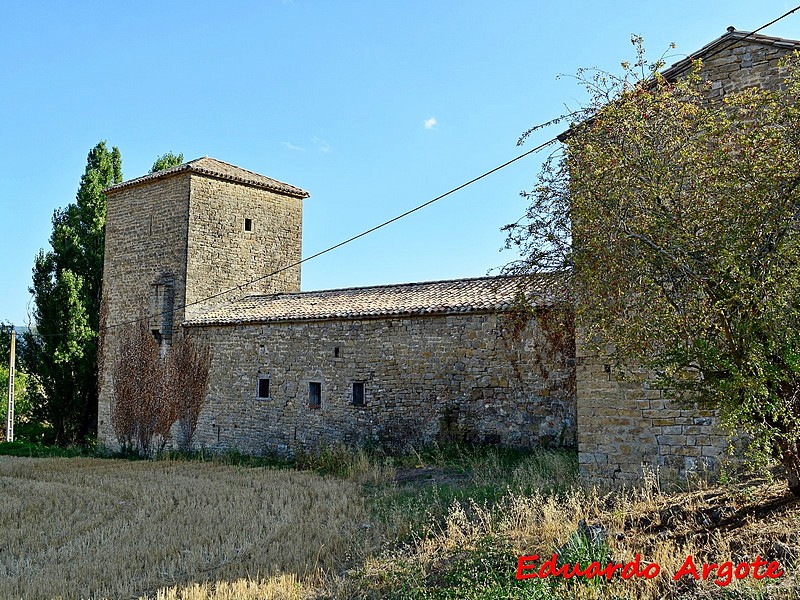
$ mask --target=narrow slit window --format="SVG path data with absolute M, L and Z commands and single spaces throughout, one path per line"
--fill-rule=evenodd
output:
M 151 285 L 150 314 L 150 330 L 156 340 L 160 343 L 165 340 L 171 340 L 172 336 L 173 306 L 173 302 L 174 290 L 172 280 L 163 276 Z
M 363 406 L 365 403 L 365 382 L 353 382 L 352 387 L 352 404 L 355 406 Z
M 253 224 L 252 219 L 248 218 L 244 218 L 244 230 L 248 232 L 254 231 L 253 230 Z
M 321 408 L 321 382 L 309 382 L 309 408 Z
M 260 399 L 270 399 L 270 381 L 269 376 L 259 375 L 258 379 L 257 392 L 257 397 Z

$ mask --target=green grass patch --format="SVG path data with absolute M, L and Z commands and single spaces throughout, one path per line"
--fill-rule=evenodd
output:
M 0 442 L 0 455 L 24 457 L 38 457 L 42 458 L 63 457 L 79 457 L 94 456 L 94 450 L 92 449 L 79 446 L 59 447 L 21 441 Z

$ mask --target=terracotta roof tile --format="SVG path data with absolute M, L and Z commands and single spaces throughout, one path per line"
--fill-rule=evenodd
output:
M 236 182 L 300 198 L 309 198 L 309 193 L 299 188 L 210 157 L 202 157 L 165 170 L 149 174 L 108 187 L 103 191 L 107 194 L 155 180 L 168 177 L 185 171 L 202 174 L 219 179 Z
M 518 277 L 485 277 L 477 278 L 307 292 L 248 296 L 238 300 L 211 308 L 186 322 L 187 327 L 217 324 L 235 324 L 289 321 L 347 319 L 415 315 L 506 311 L 512 308 L 523 283 L 528 301 L 537 307 L 554 303 L 553 292 L 546 290 L 546 284 L 535 285 Z

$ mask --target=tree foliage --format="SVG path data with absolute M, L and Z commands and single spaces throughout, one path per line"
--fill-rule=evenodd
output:
M 183 153 L 176 155 L 170 151 L 156 159 L 149 172 L 149 173 L 153 173 L 183 164 Z
M 785 466 L 791 490 L 800 496 L 800 299 L 800 103 L 800 57 L 793 55 L 782 66 L 787 81 L 778 89 L 749 89 L 725 96 L 721 102 L 711 102 L 698 64 L 681 80 L 667 81 L 657 73 L 661 63 L 647 64 L 638 38 L 638 60 L 617 77 L 604 73 L 579 73 L 591 97 L 570 129 L 563 152 L 546 160 L 536 188 L 525 196 L 531 202 L 524 219 L 507 227 L 509 245 L 520 248 L 523 259 L 509 268 L 517 272 L 562 271 L 574 299 L 578 323 L 597 350 L 609 351 L 620 365 L 641 364 L 655 372 L 660 386 L 678 398 L 697 400 L 717 409 L 728 428 L 748 435 L 755 456 L 776 458 Z
M 145 455 L 151 455 L 153 438 L 159 436 L 166 440 L 174 417 L 172 407 L 167 400 L 159 345 L 150 332 L 145 321 L 141 320 L 128 328 L 122 335 L 114 363 L 113 374 L 115 399 L 112 404 L 111 423 L 120 443 L 125 451 L 137 448 Z
M 201 347 L 185 335 L 174 341 L 163 356 L 161 347 L 149 330 L 146 318 L 123 328 L 113 367 L 114 393 L 112 403 L 111 425 L 121 445 L 126 451 L 136 451 L 145 456 L 150 456 L 158 449 L 162 449 L 171 439 L 172 426 L 177 422 L 179 426 L 178 446 L 185 451 L 190 451 L 199 416 L 205 397 L 209 381 L 210 351 L 205 347 Z
M 174 403 L 176 417 L 179 427 L 178 447 L 182 450 L 188 452 L 192 450 L 194 436 L 208 387 L 211 355 L 208 348 L 197 344 L 185 334 L 172 344 L 167 357 L 168 390 Z
M 97 411 L 97 344 L 105 235 L 106 198 L 102 190 L 122 180 L 121 157 L 118 148 L 107 149 L 105 142 L 100 142 L 90 151 L 75 202 L 54 212 L 50 251 L 39 251 L 33 270 L 33 319 L 37 333 L 28 332 L 24 337 L 25 351 L 22 357 L 26 369 L 36 380 L 34 404 L 38 409 L 38 417 L 52 425 L 56 442 L 61 444 L 85 441 L 95 428 Z
M 8 366 L 10 349 L 11 329 L 11 325 L 0 321 L 0 365 L 4 364 Z

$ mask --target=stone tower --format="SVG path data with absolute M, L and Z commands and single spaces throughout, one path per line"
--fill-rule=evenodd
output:
M 191 318 L 210 306 L 249 294 L 299 291 L 302 225 L 302 201 L 309 194 L 298 188 L 212 158 L 205 157 L 113 186 L 105 191 L 108 199 L 103 287 L 105 335 L 100 357 L 98 442 L 112 445 L 117 444 L 110 422 L 110 408 L 113 395 L 113 365 L 122 324 L 146 316 L 153 335 L 166 348 L 184 320 Z M 288 265 L 295 265 L 272 276 L 263 277 Z

